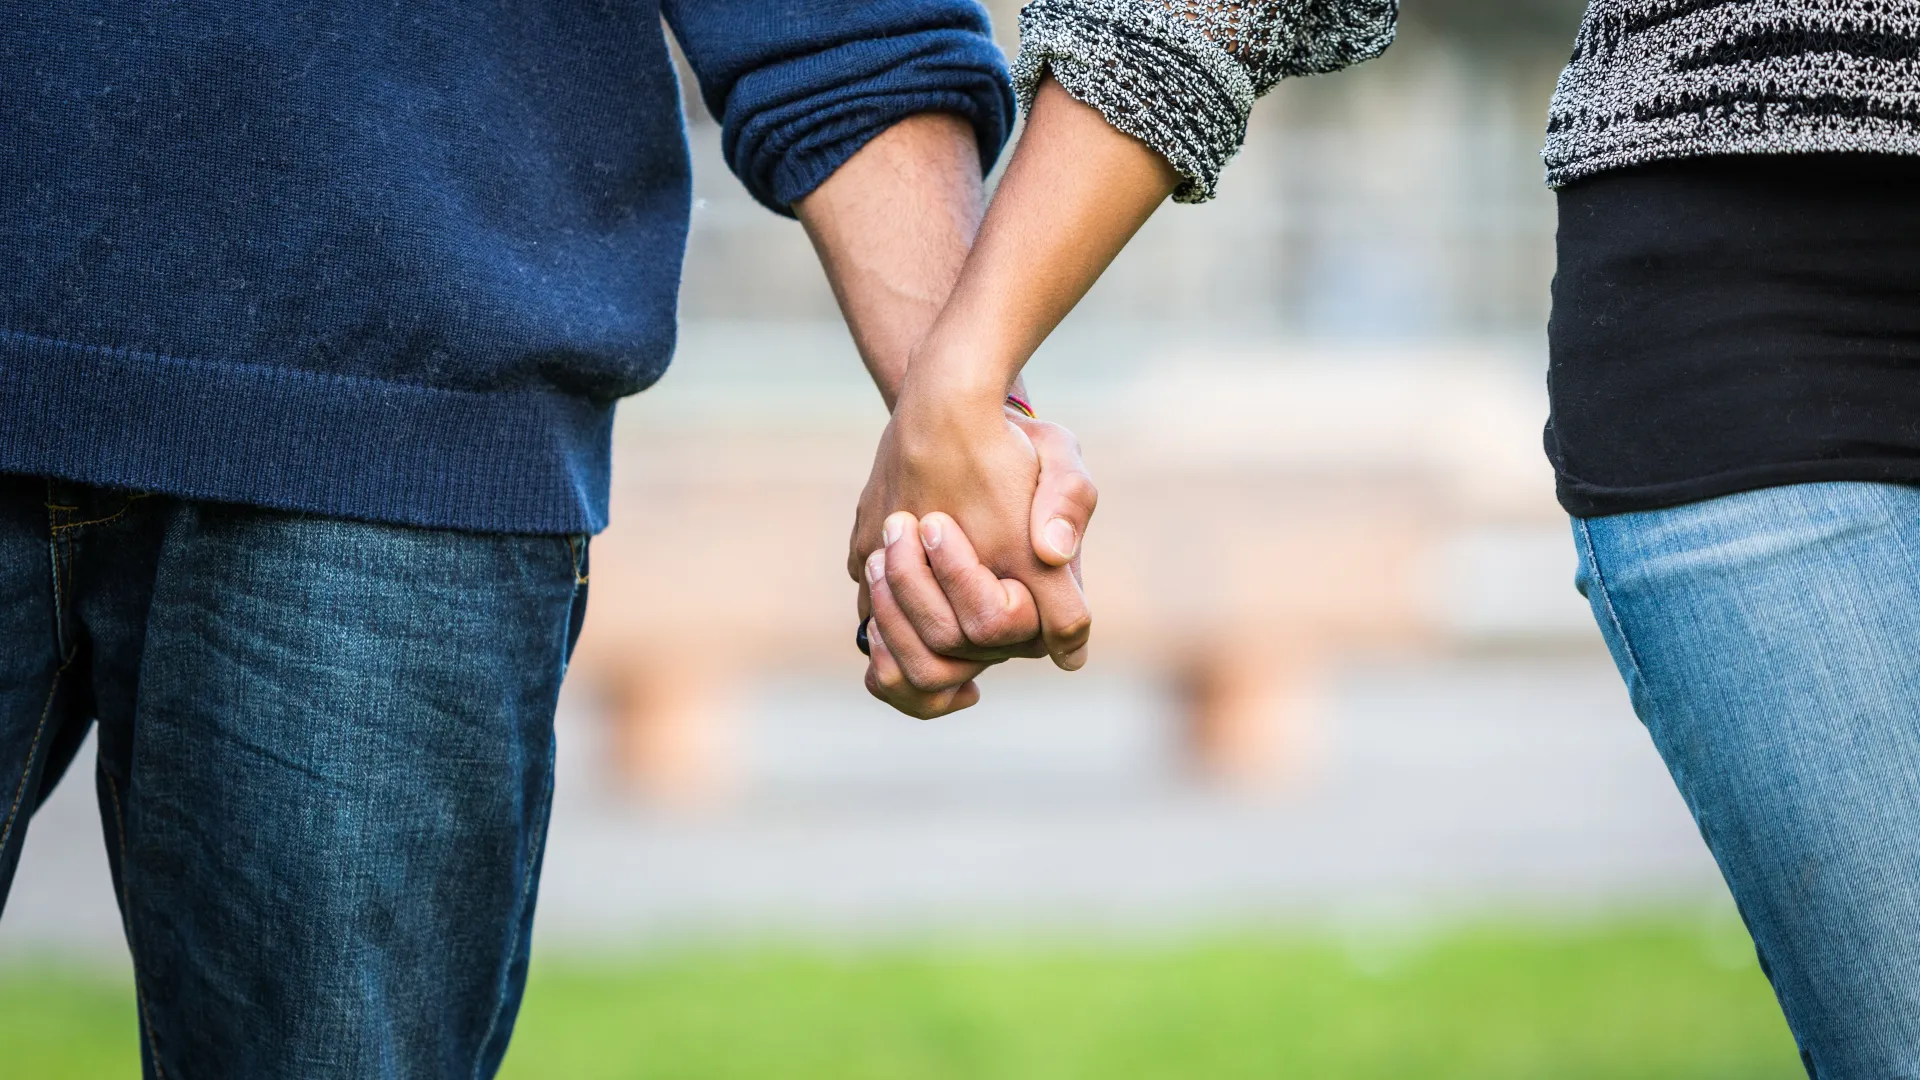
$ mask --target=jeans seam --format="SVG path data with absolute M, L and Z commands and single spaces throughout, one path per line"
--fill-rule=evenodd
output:
M 72 555 L 70 538 L 63 536 L 59 517 L 63 514 L 69 515 L 79 507 L 60 504 L 53 500 L 53 484 L 49 480 L 46 507 L 48 513 L 50 566 L 56 648 L 63 655 L 68 653 L 66 622 L 64 615 L 65 602 L 71 591 L 70 582 Z
M 114 513 L 103 517 L 76 522 L 66 523 L 53 526 L 52 531 L 57 534 L 63 531 L 77 529 L 84 527 L 109 523 L 127 514 L 132 508 L 134 502 L 147 497 L 149 493 L 135 493 L 126 496 L 126 501 L 122 508 Z M 47 503 L 48 509 L 70 512 L 78 508 Z
M 588 575 L 581 572 L 582 559 L 588 540 L 583 536 L 567 535 L 565 539 L 570 553 L 575 586 L 584 585 L 589 583 Z
M 519 947 L 524 919 L 521 914 L 529 901 L 535 870 L 540 864 L 547 835 L 554 784 L 554 761 L 550 751 L 544 775 L 541 809 L 536 841 L 529 853 L 528 866 L 521 885 L 513 932 L 510 938 L 495 1007 L 486 1030 L 479 1042 L 471 1076 L 478 1080 L 488 1048 L 505 1010 L 509 993 L 513 961 Z
M 60 682 L 77 654 L 71 651 L 53 674 L 40 719 L 28 748 L 22 771 L 4 826 L 0 828 L 0 850 L 4 850 L 11 836 L 38 751 L 39 746 L 44 736 L 51 713 L 51 708 Z
M 157 1079 L 165 1080 L 166 1075 L 153 1034 L 151 1020 L 151 1007 L 141 978 L 131 908 L 126 833 L 119 789 L 111 773 L 102 766 L 100 774 L 109 787 L 114 809 L 115 827 L 120 850 L 121 904 L 123 915 L 123 929 L 128 945 L 141 1021 L 141 1029 Z
M 65 615 L 65 606 L 72 593 L 74 553 L 72 535 L 61 535 L 57 529 L 50 536 L 50 543 L 57 546 L 56 559 L 59 571 L 56 587 L 56 615 L 61 641 L 61 648 L 67 648 L 67 631 Z
M 1598 592 L 1607 617 L 1620 641 L 1624 653 L 1636 679 L 1644 680 L 1640 663 L 1635 649 L 1613 604 L 1605 575 L 1601 567 L 1590 536 L 1586 519 L 1576 518 L 1583 553 L 1592 571 L 1594 587 Z

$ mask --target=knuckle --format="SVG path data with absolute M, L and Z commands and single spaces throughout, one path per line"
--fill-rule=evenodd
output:
M 1000 616 L 971 612 L 963 617 L 963 632 L 969 643 L 976 646 L 989 646 L 996 643 L 996 632 L 1002 620 Z
M 899 668 L 884 671 L 876 670 L 871 677 L 880 694 L 891 699 L 901 693 L 907 686 L 906 676 Z
M 1048 422 L 1046 426 L 1049 441 L 1056 443 L 1059 451 L 1076 459 L 1082 455 L 1081 442 L 1072 430 L 1058 423 Z
M 1070 640 L 1080 640 L 1090 636 L 1092 621 L 1090 614 L 1083 613 L 1061 625 L 1056 632 L 1059 637 Z
M 907 567 L 898 564 L 896 559 L 890 557 L 886 560 L 884 577 L 890 588 L 896 595 L 903 594 L 912 583 Z
M 930 661 L 919 661 L 907 665 L 905 669 L 906 680 L 914 690 L 924 693 L 934 693 L 947 689 L 949 680 L 946 673 L 938 663 Z
M 943 620 L 929 629 L 923 640 L 935 652 L 951 655 L 967 648 L 970 642 L 959 625 Z
M 1063 498 L 1069 501 L 1080 505 L 1090 513 L 1098 503 L 1098 490 L 1090 475 L 1082 471 L 1063 478 L 1061 489 Z

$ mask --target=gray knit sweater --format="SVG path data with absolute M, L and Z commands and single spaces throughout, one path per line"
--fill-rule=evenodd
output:
M 1920 0 L 1591 0 L 1550 108 L 1545 156 L 1548 182 L 1558 185 L 1609 168 L 1663 159 L 1713 154 L 1842 151 L 1920 153 Z M 1239 148 L 1253 99 L 1289 76 L 1331 71 L 1375 56 L 1392 41 L 1397 0 L 1036 0 L 1022 11 L 1022 48 L 1013 73 L 1024 107 L 1044 74 L 1167 157 L 1184 179 L 1175 200 L 1195 202 L 1211 198 L 1221 169 Z

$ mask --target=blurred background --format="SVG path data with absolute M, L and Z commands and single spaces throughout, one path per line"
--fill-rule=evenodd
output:
M 1163 208 L 1027 370 L 1037 409 L 1077 430 L 1103 495 L 1084 558 L 1097 624 L 1092 663 L 1071 677 L 1029 661 L 989 673 L 980 707 L 933 723 L 894 715 L 863 692 L 844 539 L 883 419 L 801 229 L 754 206 L 720 162 L 717 128 L 689 93 L 697 200 L 682 303 L 682 349 L 665 381 L 620 408 L 613 527 L 593 544 L 590 613 L 560 715 L 561 774 L 541 896 L 534 983 L 508 1073 L 527 1076 L 1793 1076 L 1795 1056 L 1714 867 L 1629 704 L 1572 582 L 1574 557 L 1539 443 L 1554 216 L 1538 156 L 1547 101 L 1579 18 L 1578 0 L 1413 0 L 1387 56 L 1352 71 L 1288 83 L 1262 101 L 1215 203 Z M 0 1026 L 0 1074 L 126 1076 L 134 1046 L 120 937 L 90 792 L 70 781 L 36 821 L 0 934 L 0 1012 L 33 1019 Z M 1016 3 L 994 2 L 1003 45 L 1016 48 Z

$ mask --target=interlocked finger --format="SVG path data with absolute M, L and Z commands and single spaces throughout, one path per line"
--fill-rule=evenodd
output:
M 909 683 L 904 672 L 875 623 L 870 620 L 868 627 L 870 658 L 865 684 L 872 695 L 897 710 L 922 719 L 930 719 L 970 707 L 978 702 L 980 695 L 977 683 L 969 680 L 954 688 L 930 693 L 918 690 Z
M 993 655 L 1004 657 L 1035 657 L 1048 655 L 1040 636 L 1040 620 L 1031 592 L 1019 581 L 999 578 L 980 561 L 970 541 L 952 518 L 942 513 L 930 513 L 921 521 L 920 540 L 934 578 L 958 623 L 963 634 L 974 650 L 991 650 Z
M 885 551 L 877 551 L 868 559 L 867 574 L 873 613 L 869 639 L 871 646 L 874 629 L 887 644 L 887 652 L 898 667 L 901 687 L 882 682 L 890 693 L 903 694 L 907 688 L 922 695 L 934 695 L 951 691 L 975 678 L 988 665 L 978 662 L 952 659 L 935 653 L 920 640 L 908 618 L 895 599 L 887 578 Z

